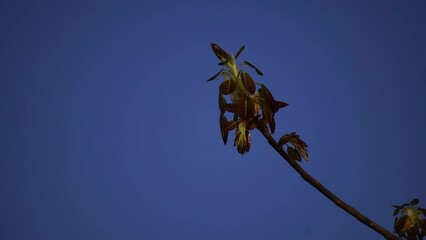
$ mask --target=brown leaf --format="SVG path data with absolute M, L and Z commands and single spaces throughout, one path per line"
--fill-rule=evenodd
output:
M 301 157 L 299 152 L 295 149 L 292 147 L 288 147 L 287 150 L 288 155 L 292 160 L 301 161 Z
M 238 102 L 237 105 L 237 112 L 240 119 L 244 119 L 246 120 L 255 117 L 255 104 L 251 98 L 247 97 L 241 97 Z
M 224 62 L 229 61 L 230 57 L 231 59 L 230 55 L 216 44 L 215 43 L 211 43 L 211 47 L 215 54 L 221 62 Z
M 225 114 L 221 114 L 220 117 L 220 126 L 222 138 L 225 145 L 226 145 L 228 137 L 228 132 L 236 128 L 238 124 L 238 122 L 234 121 L 227 121 L 227 118 L 223 115 Z
M 289 142 L 289 141 L 293 136 L 295 133 L 294 131 L 293 133 L 287 134 L 285 134 L 279 139 L 278 144 L 281 147 L 288 142 Z
M 228 79 L 221 83 L 220 87 L 219 85 L 219 90 L 221 94 L 227 95 L 231 93 L 235 90 L 236 86 L 236 81 L 231 79 Z
M 288 106 L 288 104 L 284 102 L 280 101 L 276 101 L 277 106 L 278 108 L 282 108 Z
M 245 88 L 250 94 L 254 94 L 256 90 L 256 88 L 255 83 L 251 77 L 247 72 L 243 71 L 242 71 L 241 75 L 241 79 L 243 84 Z

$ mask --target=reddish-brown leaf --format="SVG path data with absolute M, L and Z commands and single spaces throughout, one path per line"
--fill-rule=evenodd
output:
M 241 79 L 243 84 L 245 88 L 250 94 L 254 94 L 256 90 L 255 82 L 253 80 L 250 75 L 246 72 L 242 71 L 241 75 Z
M 219 85 L 219 90 L 221 94 L 227 95 L 231 93 L 235 90 L 236 86 L 236 81 L 234 80 L 228 79 L 221 83 L 220 87 Z
M 215 43 L 211 43 L 211 47 L 215 54 L 219 59 L 220 60 L 222 61 L 220 62 L 225 62 L 229 60 L 230 59 L 230 55 L 216 44 Z
M 253 100 L 251 98 L 247 97 L 241 97 L 237 103 L 238 109 L 237 108 L 239 118 L 241 119 L 245 119 L 246 120 L 255 117 L 255 104 Z

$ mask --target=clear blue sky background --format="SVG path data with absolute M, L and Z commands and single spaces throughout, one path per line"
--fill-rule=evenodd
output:
M 426 207 L 425 143 L 426 127 L 426 2 L 421 1 L 158 1 L 0 1 L 0 239 L 17 239 L 324 239 L 382 239 L 379 235 L 346 214 L 300 178 L 269 146 L 259 133 L 253 133 L 251 151 L 242 157 L 231 144 L 223 145 L 219 131 L 217 98 L 219 82 L 205 83 L 219 68 L 209 45 L 212 41 L 233 52 L 245 43 L 246 49 L 240 58 L 251 61 L 265 73 L 254 80 L 267 84 L 277 98 L 291 104 L 277 114 L 276 137 L 296 130 L 308 144 L 311 161 L 301 163 L 311 174 L 339 196 L 388 229 L 393 225 L 392 204 L 407 202 L 417 196 Z

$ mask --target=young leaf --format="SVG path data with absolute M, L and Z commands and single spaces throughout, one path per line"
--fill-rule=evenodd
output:
M 295 149 L 292 147 L 288 147 L 287 150 L 288 155 L 292 160 L 301 161 L 301 157 L 299 152 Z
M 425 215 L 426 217 L 426 209 L 422 208 L 418 208 L 419 211 L 423 213 L 423 215 Z
M 276 101 L 277 106 L 278 108 L 282 108 L 288 106 L 288 104 L 284 102 L 280 101 Z
M 246 89 L 250 94 L 254 94 L 256 90 L 256 87 L 254 82 L 250 75 L 246 72 L 243 71 L 241 74 L 241 79 L 243 84 Z
M 252 99 L 247 97 L 241 97 L 238 102 L 237 105 L 238 110 L 237 108 L 239 118 L 242 119 L 249 119 L 255 116 L 255 107 L 254 103 Z
M 226 107 L 227 103 L 225 98 L 223 97 L 221 93 L 219 93 L 218 103 L 219 105 L 220 110 L 222 114 L 226 111 Z
M 409 216 L 405 215 L 400 218 L 398 218 L 394 226 L 395 232 L 397 232 L 397 233 L 401 231 L 405 224 L 408 219 L 408 217 Z
M 227 129 L 226 131 L 226 127 L 227 119 L 224 114 L 221 114 L 220 117 L 220 127 L 222 139 L 225 145 L 226 145 L 228 137 L 228 135 L 229 131 Z
M 219 66 L 223 66 L 227 64 L 228 64 L 229 61 L 227 59 L 222 62 L 219 62 L 218 64 Z
M 221 114 L 220 117 L 220 126 L 222 138 L 225 145 L 226 145 L 228 137 L 228 132 L 236 128 L 237 126 L 237 122 L 233 121 L 227 121 L 227 118 L 223 115 L 225 114 Z
M 285 134 L 279 139 L 278 144 L 281 147 L 288 142 L 289 142 L 289 140 L 292 136 L 293 133 L 289 134 Z
M 219 88 L 220 93 L 227 95 L 231 93 L 235 90 L 236 86 L 236 81 L 231 79 L 230 79 L 223 81 Z
M 214 80 L 215 79 L 221 74 L 224 69 L 222 68 L 220 71 L 213 76 L 208 79 L 207 82 L 210 81 Z
M 298 149 L 300 153 L 306 161 L 309 161 L 308 153 L 307 153 L 306 149 L 302 148 L 298 147 L 300 148 L 296 148 Z
M 244 61 L 243 63 L 249 66 L 255 70 L 258 75 L 263 76 L 263 73 L 255 66 L 249 62 L 248 61 Z
M 417 198 L 413 199 L 410 203 L 410 205 L 417 205 L 419 203 L 419 199 Z
M 393 216 L 396 216 L 398 213 L 399 215 L 399 213 L 401 209 L 402 208 L 396 208 L 393 213 Z
M 230 59 L 230 55 L 216 44 L 215 43 L 211 43 L 211 47 L 215 54 L 218 58 L 222 62 L 228 61 Z
M 239 58 L 238 57 L 245 48 L 245 45 L 243 45 L 238 51 L 235 56 L 235 59 Z

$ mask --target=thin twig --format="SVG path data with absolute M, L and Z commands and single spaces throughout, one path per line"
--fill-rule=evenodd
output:
M 381 235 L 387 239 L 392 240 L 399 240 L 401 239 L 370 219 L 354 208 L 346 203 L 335 195 L 309 174 L 295 161 L 289 159 L 288 155 L 286 153 L 278 144 L 269 132 L 267 128 L 264 128 L 259 124 L 258 129 L 264 136 L 268 141 L 268 142 L 282 157 L 295 170 L 299 173 L 301 177 L 319 191 L 325 196 L 338 206 L 361 222 Z

